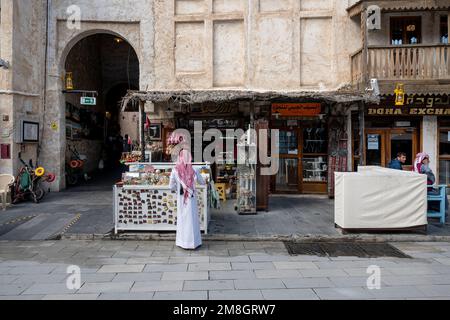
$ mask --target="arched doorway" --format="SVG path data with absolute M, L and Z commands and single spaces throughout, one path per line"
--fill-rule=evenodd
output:
M 68 53 L 64 65 L 66 77 L 64 94 L 65 98 L 66 116 L 66 186 L 83 183 L 90 179 L 90 184 L 101 183 L 109 184 L 120 177 L 121 169 L 119 162 L 123 144 L 123 138 L 127 133 L 122 130 L 123 121 L 119 105 L 123 97 L 128 90 L 137 90 L 139 86 L 139 59 L 133 47 L 120 36 L 104 33 L 99 33 L 85 37 L 77 42 Z M 79 158 L 83 161 L 83 168 L 74 168 L 69 163 Z M 82 97 L 96 97 L 95 101 L 82 102 Z M 132 123 L 125 126 L 132 127 Z M 102 174 L 97 174 L 100 170 Z

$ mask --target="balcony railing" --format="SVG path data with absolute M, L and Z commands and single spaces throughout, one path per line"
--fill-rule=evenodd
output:
M 414 45 L 392 46 L 370 46 L 368 49 L 368 61 L 365 67 L 363 63 L 364 59 L 363 49 L 356 52 L 351 56 L 352 76 L 353 83 L 361 83 L 364 79 L 364 73 L 367 72 L 368 79 L 373 78 L 380 80 L 435 80 L 450 79 L 450 45 Z

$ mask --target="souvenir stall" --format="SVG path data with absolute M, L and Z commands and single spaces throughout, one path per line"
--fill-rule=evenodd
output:
M 122 231 L 176 231 L 177 225 L 177 195 L 176 191 L 172 191 L 169 186 L 171 173 L 176 164 L 173 163 L 126 163 L 130 170 L 123 174 L 122 181 L 114 186 L 115 233 Z M 204 163 L 202 164 L 194 164 L 194 169 L 200 171 L 207 185 L 197 185 L 199 214 L 201 226 L 201 231 L 208 233 L 208 226 L 210 218 L 209 205 L 209 184 L 211 177 L 211 172 L 209 164 Z

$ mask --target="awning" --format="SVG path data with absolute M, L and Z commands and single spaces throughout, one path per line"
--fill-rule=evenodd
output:
M 216 103 L 246 101 L 280 101 L 303 100 L 314 100 L 332 104 L 339 103 L 373 102 L 378 99 L 369 94 L 363 94 L 351 89 L 346 88 L 330 91 L 272 91 L 238 90 L 240 89 L 230 90 L 213 89 L 207 90 L 159 90 L 143 92 L 141 91 L 129 91 L 122 101 L 122 110 L 125 110 L 126 106 L 130 104 L 138 104 L 142 102 L 165 103 L 170 102 L 176 105 L 186 105 L 206 103 Z
M 450 10 L 450 0 L 418 0 L 414 1 L 398 0 L 383 0 L 379 1 L 369 0 L 360 0 L 346 10 L 349 12 L 350 18 L 361 14 L 364 9 L 372 5 L 376 5 L 380 7 L 383 12 L 420 11 L 430 10 L 437 11 L 445 11 Z

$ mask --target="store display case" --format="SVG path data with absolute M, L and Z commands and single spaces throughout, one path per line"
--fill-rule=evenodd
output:
M 169 185 L 171 172 L 176 165 L 172 163 L 159 164 L 151 163 L 128 163 L 129 171 L 123 174 L 122 182 L 114 186 L 114 202 L 115 224 L 115 232 L 124 231 L 176 231 L 177 225 L 177 192 L 170 189 Z M 209 164 L 194 164 L 194 169 L 199 171 L 207 183 L 204 185 L 197 185 L 199 215 L 201 227 L 201 230 L 208 234 L 209 214 L 208 189 L 211 173 Z
M 312 124 L 312 126 L 303 129 L 303 153 L 302 164 L 303 178 L 302 191 L 305 193 L 315 193 L 319 194 L 326 193 L 327 189 L 328 173 L 328 136 L 327 131 L 323 124 Z
M 303 182 L 326 182 L 327 180 L 328 172 L 327 157 L 304 157 L 303 160 Z
M 250 135 L 245 135 L 242 140 L 238 144 L 238 155 L 240 158 L 237 167 L 237 204 L 236 209 L 239 214 L 244 215 L 250 215 L 257 214 L 257 202 L 256 198 L 257 182 L 256 178 L 257 168 L 256 162 L 257 150 L 256 141 L 251 141 Z

